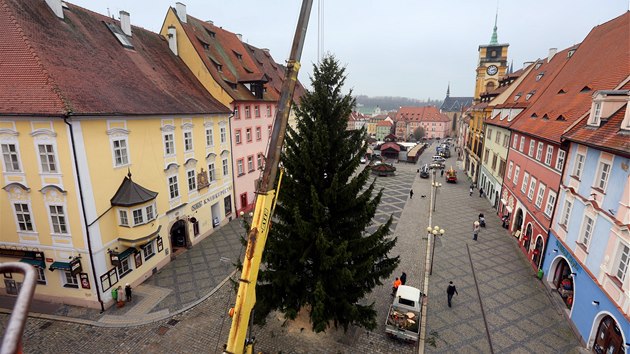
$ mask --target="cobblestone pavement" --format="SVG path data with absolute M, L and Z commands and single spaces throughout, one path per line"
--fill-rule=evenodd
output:
M 467 196 L 468 183 L 461 182 L 455 185 L 444 185 L 438 194 L 434 222 L 446 229 L 446 235 L 436 242 L 435 261 L 429 286 L 427 331 L 429 338 L 424 350 L 432 352 L 490 353 L 490 342 L 495 353 L 552 353 L 575 352 L 578 342 L 558 310 L 552 304 L 541 284 L 535 279 L 533 270 L 527 263 L 484 199 Z M 384 285 L 374 289 L 365 301 L 373 302 L 378 314 L 379 327 L 372 332 L 351 327 L 347 333 L 332 329 L 323 334 L 313 334 L 307 321 L 286 322 L 277 316 L 270 316 L 266 326 L 253 328 L 257 341 L 257 351 L 291 353 L 416 353 L 417 345 L 403 344 L 384 335 L 384 321 L 390 302 L 391 280 L 402 271 L 407 272 L 409 285 L 421 288 L 426 246 L 425 232 L 429 205 L 429 180 L 419 178 L 415 172 L 418 166 L 399 163 L 396 177 L 377 178 L 378 186 L 385 187 L 383 202 L 374 220 L 383 221 L 393 212 L 396 223 L 394 234 L 399 239 L 393 253 L 401 256 L 401 266 Z M 197 352 L 220 353 L 228 335 L 230 322 L 225 313 L 235 299 L 228 282 L 192 309 L 154 323 L 126 328 L 104 328 L 77 323 L 70 323 L 29 317 L 24 336 L 25 353 L 76 353 L 99 352 L 134 353 L 190 353 Z M 488 226 L 483 229 L 477 242 L 471 240 L 471 224 L 479 212 L 485 212 Z M 455 297 L 453 308 L 446 307 L 445 288 L 450 279 L 458 286 L 459 295 Z M 8 316 L 0 313 L 0 330 L 4 331 Z M 481 310 L 483 304 L 489 330 L 487 335 Z M 408 199 L 411 187 L 414 191 L 414 199 Z M 481 297 L 477 294 L 473 269 Z M 423 159 L 432 154 L 428 149 Z

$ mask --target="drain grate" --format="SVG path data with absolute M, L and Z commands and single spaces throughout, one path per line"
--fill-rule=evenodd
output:
M 42 330 L 46 329 L 52 325 L 52 322 L 47 322 L 45 323 L 40 326 L 40 330 Z
M 162 336 L 168 332 L 169 328 L 170 327 L 160 326 L 156 331 L 157 334 L 161 336 Z
M 167 324 L 171 326 L 177 325 L 176 324 L 180 321 L 178 320 L 172 319 L 168 321 Z

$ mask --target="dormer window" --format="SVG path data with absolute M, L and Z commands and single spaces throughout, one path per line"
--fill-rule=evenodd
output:
M 514 96 L 514 101 L 517 101 L 522 95 L 520 92 L 518 93 Z
M 575 49 L 571 49 L 573 50 L 569 50 L 567 54 L 568 59 L 569 58 L 572 57 L 575 52 Z
M 544 72 L 542 73 L 540 73 L 537 75 L 535 80 L 538 81 L 544 76 Z
M 527 101 L 534 95 L 534 92 L 531 92 L 527 94 L 525 98 Z
M 601 107 L 602 103 L 600 102 L 593 102 L 592 108 L 591 110 L 591 114 L 589 118 L 588 125 L 591 126 L 599 126 L 601 118 Z
M 207 29 L 205 29 L 207 33 L 211 38 L 215 38 L 216 37 L 216 33 L 206 28 Z
M 124 33 L 117 25 L 109 23 L 104 23 L 124 48 L 133 49 L 134 47 L 127 36 Z
M 534 68 L 534 70 L 536 70 L 540 68 L 542 64 L 542 63 L 539 62 L 538 64 L 537 62 Z
M 233 52 L 238 60 L 241 61 L 242 61 L 242 55 L 239 53 L 233 50 Z

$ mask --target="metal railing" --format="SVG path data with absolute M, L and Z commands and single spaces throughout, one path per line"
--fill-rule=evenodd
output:
M 0 354 L 16 354 L 22 352 L 22 345 L 21 340 L 26 321 L 28 315 L 29 309 L 36 285 L 36 273 L 34 267 L 28 264 L 17 262 L 5 263 L 0 264 L 0 273 L 19 273 L 24 275 L 24 279 L 7 326 L 4 335 L 0 349 Z

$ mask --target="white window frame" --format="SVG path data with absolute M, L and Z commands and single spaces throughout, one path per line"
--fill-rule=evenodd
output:
M 213 129 L 213 127 L 207 127 L 205 131 L 206 135 L 206 147 L 210 147 L 214 146 Z
M 190 192 L 196 191 L 197 187 L 196 178 L 196 174 L 194 169 L 192 169 L 186 171 L 187 178 L 188 190 Z
M 60 204 L 49 204 L 48 209 L 51 225 L 51 230 L 53 234 L 65 235 L 69 234 L 68 230 L 68 226 L 67 219 L 64 206 Z M 53 212 L 53 208 L 55 209 Z M 58 212 L 61 211 L 61 213 Z
M 559 149 L 557 158 L 555 166 L 555 169 L 561 172 L 564 164 L 565 156 L 566 158 L 566 153 L 564 150 L 560 149 Z
M 187 152 L 192 152 L 194 149 L 193 138 L 193 134 L 192 130 L 187 130 L 183 132 L 184 144 L 184 151 Z
M 585 155 L 578 153 L 577 152 L 576 157 L 575 164 L 573 174 L 575 176 L 579 179 L 581 176 L 583 170 L 585 159 Z
M 503 138 L 503 147 L 508 148 L 509 146 L 509 135 L 507 134 L 505 134 Z
M 544 214 L 548 216 L 549 217 L 551 217 L 553 212 L 554 206 L 557 196 L 556 192 L 551 189 L 550 189 L 548 193 L 547 200 L 544 212 Z
M 262 139 L 262 135 L 261 128 L 259 125 L 255 130 L 256 130 L 256 140 L 260 140 Z
M 175 146 L 174 133 L 172 132 L 165 132 L 167 133 L 163 133 L 164 155 L 167 156 L 174 156 L 176 153 Z
M 588 250 L 594 232 L 595 226 L 595 220 L 588 215 L 584 215 L 581 225 L 580 233 L 578 242 L 584 245 Z
M 625 282 L 625 278 L 628 273 L 628 269 L 630 266 L 630 246 L 620 241 L 618 249 L 618 254 L 616 258 L 614 270 L 614 275 L 622 284 Z
M 253 156 L 248 156 L 247 159 L 248 172 L 251 172 L 255 170 L 254 161 L 254 160 Z
M 540 209 L 542 205 L 544 199 L 544 195 L 546 190 L 546 185 L 542 183 L 540 183 L 538 189 L 537 198 L 536 196 L 535 206 L 539 208 Z
M 541 161 L 542 157 L 543 148 L 544 146 L 543 142 L 539 142 L 537 147 L 536 156 L 536 160 Z
M 28 233 L 36 232 L 34 220 L 32 213 L 32 209 L 30 203 L 31 202 L 13 202 L 13 211 L 15 216 L 17 228 L 18 232 L 30 232 Z M 24 211 L 23 206 L 26 206 L 26 212 Z M 20 210 L 17 209 L 18 204 L 20 206 Z M 22 228 L 21 224 L 24 224 L 24 228 Z M 30 225 L 30 230 L 28 229 Z M 19 220 L 22 219 L 22 221 Z
M 570 200 L 566 199 L 564 205 L 562 217 L 559 223 L 559 224 L 564 226 L 566 227 L 570 218 L 570 215 L 572 210 L 573 202 Z
M 529 185 L 529 177 L 530 177 L 529 173 L 525 172 L 522 183 L 521 187 L 521 191 L 522 193 L 526 193 L 527 192 L 527 188 Z
M 508 169 L 508 173 L 507 177 L 509 181 L 510 180 L 512 176 L 513 166 L 513 161 L 510 161 L 509 164 Z
M 151 204 L 151 205 L 146 206 L 145 211 L 147 223 L 157 218 L 156 206 L 155 204 Z
M 513 149 L 516 149 L 518 145 L 518 142 L 519 138 L 517 133 L 516 135 L 515 133 L 514 138 L 512 146 Z
M 245 129 L 246 135 L 246 142 L 251 142 L 252 140 L 252 132 L 251 127 Z
M 215 163 L 213 162 L 209 162 L 208 165 L 208 182 L 211 183 L 215 181 L 216 181 Z
M 267 105 L 266 107 L 267 117 L 271 117 L 272 116 L 271 105 Z
M 40 163 L 41 173 L 58 173 L 59 171 L 57 162 L 55 144 L 37 144 L 38 156 Z M 50 147 L 50 151 L 48 151 L 48 147 Z M 45 150 L 42 153 L 42 148 Z
M 593 104 L 592 114 L 590 118 L 589 117 L 588 125 L 592 125 L 599 126 L 601 118 L 602 106 L 602 102 L 600 101 L 594 101 Z
M 261 153 L 260 152 L 257 156 L 257 165 L 258 169 L 261 169 L 262 168 L 263 160 L 263 154 Z
M 169 199 L 172 200 L 179 198 L 179 193 L 178 180 L 177 175 L 167 176 L 167 182 L 169 190 Z
M 132 212 L 133 225 L 136 226 L 145 224 L 143 209 L 144 208 L 139 208 L 137 209 L 133 209 Z
M 121 209 L 118 210 L 119 225 L 124 226 L 129 226 L 129 223 L 128 214 L 127 210 Z
M 145 261 L 149 259 L 155 255 L 155 249 L 154 244 L 153 246 L 154 241 L 152 241 L 142 246 L 142 250 Z
M 222 168 L 223 176 L 228 176 L 229 174 L 229 163 L 227 158 L 224 158 L 222 161 Z
M 518 181 L 520 170 L 520 166 L 518 165 L 516 165 L 514 174 L 513 183 L 514 184 L 516 184 Z
M 244 174 L 244 163 L 243 159 L 238 159 L 237 162 L 237 172 L 238 176 L 240 176 Z
M 255 105 L 254 108 L 254 115 L 256 118 L 260 118 L 260 109 L 259 105 Z
M 241 144 L 242 142 L 241 135 L 241 131 L 240 129 L 236 129 L 235 132 L 235 144 Z
M 22 166 L 21 162 L 19 146 L 17 142 L 4 142 L 0 144 L 0 153 L 2 153 L 2 159 L 4 170 L 4 172 L 11 173 L 15 173 L 22 172 L 21 166 Z M 12 160 L 14 156 L 15 160 Z M 13 152 L 11 149 L 12 146 Z M 16 165 L 17 163 L 17 169 Z
M 487 137 L 486 137 L 488 141 L 492 141 L 492 136 L 493 130 L 489 128 L 487 130 Z M 434 123 L 433 123 L 434 125 L 436 124 Z
M 607 187 L 608 181 L 609 181 L 612 168 L 612 165 L 608 162 L 610 161 L 600 161 L 599 164 L 596 177 L 597 181 L 596 188 L 600 189 L 603 191 L 605 191 Z M 605 169 L 605 167 L 606 166 L 609 168 Z
M 78 288 L 78 284 L 77 277 L 72 275 L 70 270 L 67 270 L 63 269 L 61 273 L 63 280 L 64 287 L 67 287 Z
M 127 257 L 127 258 L 119 260 L 119 264 L 116 268 L 118 273 L 119 278 L 123 277 L 127 274 L 132 271 L 132 269 L 130 259 L 133 257 Z
M 524 149 L 525 137 L 523 136 L 521 136 L 519 148 L 519 151 L 522 153 Z
M 537 179 L 532 176 L 531 178 L 528 192 L 527 197 L 530 201 L 533 200 L 534 194 L 536 187 L 537 183 Z
M 113 137 L 111 140 L 112 151 L 112 155 L 114 167 L 119 167 L 126 166 L 130 164 L 129 146 L 127 137 Z M 119 146 L 116 146 L 118 142 Z
M 554 148 L 552 145 L 548 145 L 547 148 L 545 160 L 545 164 L 549 166 L 551 166 L 553 155 Z
M 496 134 L 495 142 L 496 144 L 500 144 L 501 139 L 501 135 L 500 131 L 497 130 L 495 136 Z
M 532 139 L 530 142 L 528 154 L 531 157 L 533 157 L 535 148 L 535 141 Z
M 226 128 L 224 127 L 220 127 L 220 142 L 221 144 L 225 144 L 226 142 Z

